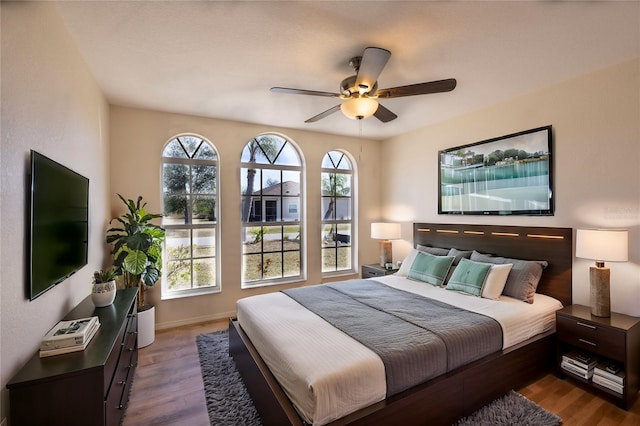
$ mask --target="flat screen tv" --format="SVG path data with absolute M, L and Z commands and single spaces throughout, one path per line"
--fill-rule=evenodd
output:
M 88 248 L 88 208 L 89 180 L 81 175 L 37 152 L 32 150 L 31 155 L 29 207 L 29 256 L 27 296 L 32 300 L 61 282 L 87 264 Z
M 554 207 L 553 191 L 552 144 L 552 126 L 545 126 L 474 143 L 443 150 L 439 152 L 439 161 L 438 214 L 477 215 L 553 215 Z

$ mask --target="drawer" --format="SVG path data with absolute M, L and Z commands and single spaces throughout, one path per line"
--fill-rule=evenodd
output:
M 593 352 L 623 362 L 625 361 L 626 343 L 626 334 L 624 331 L 604 326 L 588 321 L 557 316 L 557 329 L 558 337 L 561 341 L 575 346 L 587 351 Z
M 387 275 L 385 274 L 387 273 L 383 270 L 363 266 L 362 270 L 362 274 L 363 278 L 379 277 Z
M 106 395 L 108 392 L 112 382 L 114 374 L 116 374 L 116 370 L 124 342 L 126 334 L 125 324 L 123 324 L 114 343 L 114 348 L 110 353 L 108 358 L 105 364 L 104 371 L 104 394 Z

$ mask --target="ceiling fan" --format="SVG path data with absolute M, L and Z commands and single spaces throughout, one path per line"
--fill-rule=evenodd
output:
M 272 87 L 271 92 L 341 98 L 344 102 L 306 120 L 306 123 L 315 122 L 341 109 L 347 117 L 354 119 L 364 119 L 373 115 L 382 122 L 390 122 L 398 116 L 376 101 L 382 98 L 394 98 L 452 91 L 457 85 L 456 79 L 448 79 L 421 83 L 378 90 L 377 79 L 391 56 L 391 52 L 385 49 L 374 47 L 368 47 L 364 51 L 362 56 L 352 58 L 349 63 L 357 74 L 345 78 L 340 85 L 340 93 L 327 92 L 280 87 Z

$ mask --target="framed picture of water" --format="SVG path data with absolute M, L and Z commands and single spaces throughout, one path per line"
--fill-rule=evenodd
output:
M 439 179 L 438 214 L 475 215 L 553 215 L 554 210 L 552 160 L 552 126 L 545 126 L 470 144 L 439 151 Z

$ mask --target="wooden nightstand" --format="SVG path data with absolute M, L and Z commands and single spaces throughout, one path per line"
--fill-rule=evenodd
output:
M 568 376 L 598 391 L 623 408 L 628 409 L 634 402 L 638 394 L 640 378 L 640 318 L 611 312 L 610 318 L 604 318 L 592 316 L 590 307 L 579 305 L 569 305 L 556 313 L 557 338 L 557 371 L 560 376 Z M 562 356 L 573 349 L 577 349 L 595 355 L 601 360 L 613 361 L 621 365 L 621 371 L 624 375 L 624 386 L 622 394 L 616 392 L 594 383 L 591 379 L 585 379 L 569 373 L 560 367 L 562 360 Z
M 386 269 L 378 264 L 367 264 L 362 266 L 362 278 L 367 278 L 378 277 L 393 274 L 399 270 L 397 268 L 391 269 Z

